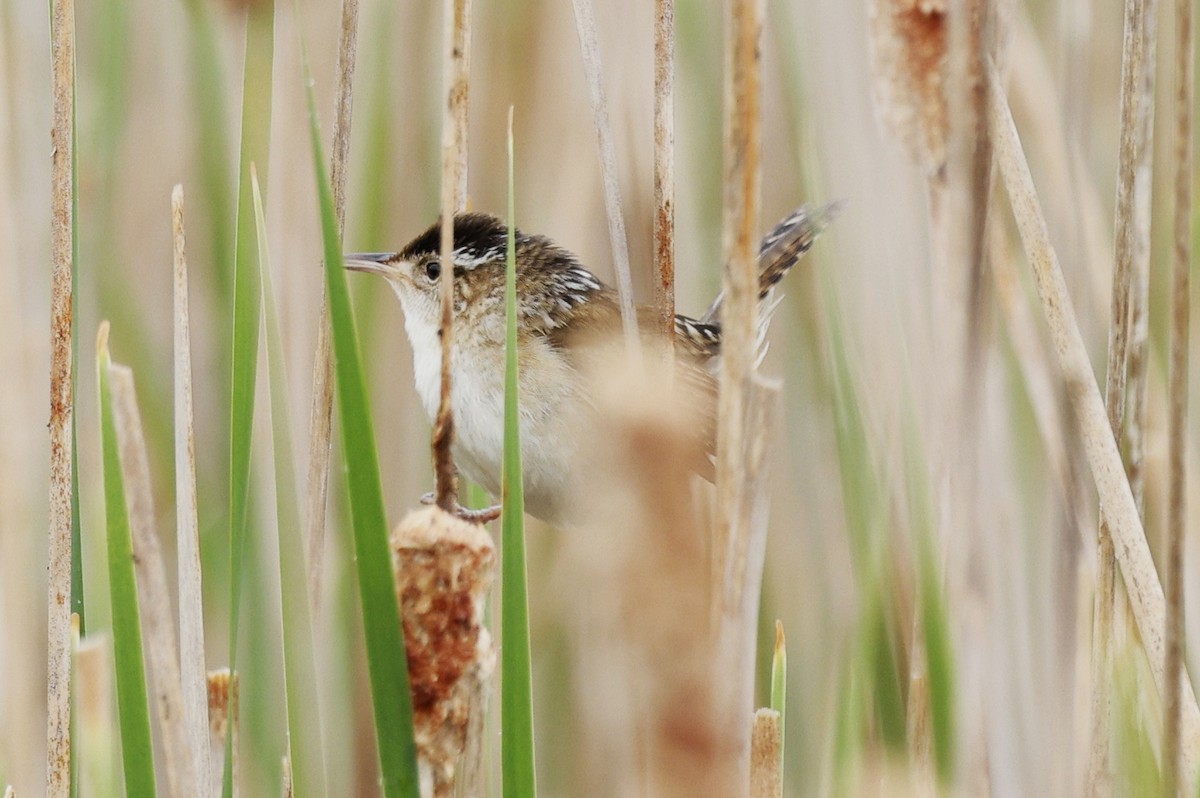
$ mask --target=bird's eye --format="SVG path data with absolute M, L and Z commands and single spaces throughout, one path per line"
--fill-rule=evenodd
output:
M 440 276 L 441 270 L 440 260 L 433 259 L 426 262 L 424 269 L 425 277 L 431 282 L 436 282 Z

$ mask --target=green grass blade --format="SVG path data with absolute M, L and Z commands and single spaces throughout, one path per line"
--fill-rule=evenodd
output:
M 137 590 L 131 536 L 115 421 L 109 387 L 110 358 L 107 345 L 108 327 L 106 322 L 101 328 L 97 343 L 98 377 L 100 404 L 108 568 L 112 609 L 113 640 L 121 746 L 127 795 L 155 796 L 155 776 Z
M 506 281 L 506 354 L 504 454 L 502 489 L 502 597 L 501 694 L 503 795 L 507 798 L 526 798 L 536 795 L 532 703 L 532 674 L 528 612 L 524 524 L 524 506 L 519 417 L 515 257 L 514 182 L 512 112 L 510 107 L 508 138 L 508 228 Z
M 260 326 L 261 288 L 257 265 L 256 239 L 250 172 L 250 163 L 267 164 L 270 137 L 274 22 L 274 0 L 266 0 L 251 6 L 247 14 L 239 183 L 235 245 L 230 438 L 230 514 L 229 518 L 230 604 L 230 667 L 236 674 L 243 563 L 247 533 L 250 486 L 251 445 Z M 232 734 L 227 736 L 223 796 L 232 797 Z
M 301 798 L 326 794 L 324 759 L 321 731 L 315 651 L 304 549 L 296 483 L 286 376 L 283 361 L 283 346 L 273 288 L 264 214 L 259 184 L 253 163 L 251 173 L 258 246 L 258 265 L 262 280 L 263 307 L 266 321 L 268 380 L 273 436 L 283 640 L 289 759 L 292 777 L 292 795 Z
M 786 644 L 782 622 L 776 619 L 775 629 L 776 633 L 771 675 L 770 707 L 780 714 L 780 750 L 785 752 L 786 712 L 787 674 L 787 661 Z
M 336 392 L 346 478 L 351 510 L 356 562 L 384 795 L 419 798 L 419 792 L 406 655 L 392 569 L 377 453 L 355 323 L 352 314 L 332 196 L 322 148 L 309 68 L 304 58 L 314 162 L 320 207 L 335 366 Z

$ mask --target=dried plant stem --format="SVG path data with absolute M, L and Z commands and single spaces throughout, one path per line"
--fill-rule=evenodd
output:
M 147 662 L 170 793 L 179 797 L 200 795 L 195 763 L 184 723 L 185 713 L 180 677 L 178 650 L 171 610 L 171 597 L 162 554 L 155 527 L 151 481 L 143 429 L 137 404 L 133 373 L 128 367 L 114 364 L 110 369 L 111 391 L 127 499 L 140 611 L 145 642 L 144 650 Z
M 228 668 L 221 668 L 207 673 L 207 691 L 209 726 L 209 745 L 214 766 L 209 784 L 209 794 L 216 795 L 221 793 L 226 751 L 230 751 L 233 757 L 232 771 L 234 775 L 233 783 L 238 784 L 238 748 L 237 717 L 238 681 Z M 227 748 L 226 741 L 229 735 L 233 736 L 232 745 Z
M 1183 664 L 1184 628 L 1183 579 L 1183 549 L 1186 521 L 1186 467 L 1190 313 L 1189 271 L 1191 264 L 1192 174 L 1192 145 L 1194 98 L 1194 41 L 1192 0 L 1176 0 L 1176 79 L 1174 157 L 1175 174 L 1174 242 L 1172 268 L 1168 436 L 1169 457 L 1167 532 L 1168 545 L 1166 586 L 1167 606 L 1165 669 L 1168 687 L 1164 699 L 1165 718 L 1163 748 L 1164 795 L 1175 796 L 1177 786 L 1194 778 L 1194 761 L 1185 753 L 1180 762 L 1182 728 L 1185 722 L 1180 685 L 1186 674 Z
M 675 0 L 655 0 L 655 82 L 654 105 L 654 192 L 655 212 L 653 232 L 654 248 L 654 299 L 659 332 L 669 341 L 666 348 L 667 360 L 671 362 L 675 309 L 675 265 L 674 254 L 675 211 L 674 204 L 675 185 L 674 176 L 674 68 L 675 46 Z
M 450 513 L 457 509 L 457 475 L 451 451 L 454 435 L 452 408 L 453 295 L 454 251 L 453 237 L 454 215 L 465 207 L 466 191 L 467 118 L 470 58 L 470 0 L 444 0 L 445 46 L 443 68 L 446 102 L 442 133 L 441 228 L 441 254 L 442 270 L 440 282 L 441 318 L 439 333 L 442 346 L 441 381 L 441 398 L 434 426 L 432 444 L 436 481 L 436 498 L 438 506 Z
M 761 201 L 761 125 L 760 44 L 763 16 L 762 0 L 730 0 L 728 5 L 725 82 L 723 237 L 723 304 L 720 318 L 723 334 L 720 388 L 719 392 L 716 478 L 717 500 L 716 538 L 714 542 L 715 606 L 719 614 L 730 602 L 729 590 L 735 583 L 730 571 L 734 548 L 749 537 L 751 530 L 751 484 L 755 477 L 747 468 L 749 431 L 747 425 L 756 359 L 757 301 L 756 243 Z
M 626 234 L 622 211 L 622 202 L 616 166 L 615 150 L 603 85 L 603 76 L 592 0 L 573 0 L 573 4 L 598 143 L 606 210 L 624 333 L 628 350 L 636 353 L 640 349 Z
M 1118 441 L 1122 435 L 1131 316 L 1130 297 L 1135 243 L 1134 180 L 1137 161 L 1138 90 L 1140 86 L 1143 57 L 1143 0 L 1127 0 L 1125 7 L 1125 28 L 1123 44 L 1119 151 L 1116 209 L 1116 239 L 1111 298 L 1105 404 L 1112 434 Z M 1093 791 L 1105 791 L 1109 781 L 1113 650 L 1116 559 L 1108 520 L 1102 509 L 1097 544 L 1097 588 L 1095 596 L 1093 646 L 1091 758 L 1089 763 L 1088 784 Z
M 72 208 L 74 89 L 74 0 L 56 0 L 52 4 L 53 95 L 52 160 L 52 231 L 50 414 L 50 475 L 48 568 L 47 729 L 47 795 L 53 798 L 67 798 L 71 785 L 71 741 L 70 737 L 71 659 L 72 466 L 73 418 L 72 334 L 73 328 L 73 212 Z
M 185 249 L 184 198 L 182 186 L 176 185 L 172 194 L 174 301 L 175 322 L 174 331 L 175 473 L 180 645 L 180 676 L 183 694 L 183 721 L 186 728 L 188 745 L 195 758 L 197 794 L 205 794 L 212 772 L 211 758 L 208 746 L 208 721 L 201 568 L 199 544 L 192 392 L 191 356 L 187 267 Z
M 996 153 L 1027 255 L 1031 262 L 1075 418 L 1101 502 L 1101 508 L 1109 522 L 1115 550 L 1136 623 L 1158 690 L 1165 695 L 1164 644 L 1165 602 L 1115 440 L 1074 314 L 1055 252 L 1052 248 L 1031 175 L 999 80 L 991 70 L 992 94 L 991 110 Z M 1182 755 L 1189 782 L 1194 776 L 1194 764 L 1200 760 L 1200 714 L 1190 682 L 1182 676 L 1178 679 L 1182 693 Z
M 331 428 L 333 395 L 332 364 L 329 309 L 323 281 L 321 308 L 314 365 L 312 404 L 310 415 L 309 460 L 307 475 L 307 541 L 310 602 L 314 608 L 319 608 L 325 533 L 328 481 L 331 453 Z M 339 234 L 344 231 L 345 191 L 353 102 L 353 76 L 356 63 L 358 0 L 343 0 L 337 66 L 338 82 L 331 162 L 331 181 Z
M 783 744 L 781 718 L 779 712 L 772 709 L 759 709 L 753 714 L 751 740 L 750 798 L 782 798 L 782 770 Z

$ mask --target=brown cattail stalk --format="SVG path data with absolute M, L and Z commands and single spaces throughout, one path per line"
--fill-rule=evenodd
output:
M 52 238 L 50 384 L 50 490 L 48 564 L 47 731 L 47 797 L 67 798 L 71 784 L 71 739 L 70 734 L 72 514 L 73 393 L 72 354 L 73 211 L 72 207 L 75 40 L 73 0 L 55 0 L 52 4 L 53 97 L 52 157 Z
M 437 505 L 451 513 L 457 508 L 457 475 L 450 450 L 455 432 L 451 407 L 453 323 L 453 220 L 455 214 L 465 208 L 466 189 L 467 118 L 470 58 L 470 0 L 445 0 L 444 9 L 445 48 L 443 64 L 446 105 L 442 131 L 441 230 L 441 254 L 442 270 L 440 282 L 441 314 L 440 336 L 442 347 L 441 380 L 441 399 L 434 426 L 432 446 L 435 468 Z
M 174 368 L 176 517 L 180 644 L 180 676 L 184 702 L 183 709 L 188 745 L 194 756 L 198 789 L 205 795 L 212 768 L 208 743 L 208 721 L 201 568 L 199 544 L 192 392 L 191 355 L 187 268 L 185 250 L 184 199 L 182 185 L 176 185 L 172 194 L 172 224 L 174 248 L 173 270 L 174 280 Z
M 307 540 L 310 601 L 314 609 L 319 607 L 323 560 L 328 482 L 331 452 L 331 428 L 333 393 L 332 366 L 329 309 L 323 282 L 321 307 L 314 367 L 312 405 L 310 414 L 309 461 L 307 475 Z M 358 0 L 343 0 L 337 67 L 337 95 L 332 150 L 331 179 L 339 236 L 344 232 L 345 191 L 353 102 L 353 77 L 356 61 Z
M 1195 759 L 1180 748 L 1185 744 L 1186 698 L 1181 692 L 1181 682 L 1187 676 L 1184 667 L 1183 545 L 1186 530 L 1187 426 L 1190 314 L 1190 289 L 1193 159 L 1192 144 L 1194 101 L 1194 41 L 1192 0 L 1176 0 L 1176 78 L 1174 157 L 1175 208 L 1173 221 L 1174 239 L 1172 271 L 1168 436 L 1169 460 L 1167 529 L 1168 544 L 1166 589 L 1167 603 L 1165 670 L 1167 688 L 1164 698 L 1165 716 L 1163 750 L 1164 795 L 1174 796 L 1178 784 L 1188 785 L 1189 794 L 1194 788 L 1189 783 L 1194 779 Z
M 675 307 L 675 238 L 674 119 L 675 0 L 655 0 L 655 82 L 654 105 L 654 190 L 655 212 L 653 231 L 654 249 L 654 299 L 659 330 L 668 342 L 673 342 Z M 670 363 L 673 348 L 669 343 L 665 352 Z
M 482 696 L 495 665 L 495 652 L 489 633 L 483 623 L 484 609 L 493 579 L 496 560 L 495 546 L 484 528 L 432 506 L 408 514 L 390 538 L 398 601 L 401 607 L 413 704 L 414 731 L 423 783 L 430 779 L 434 798 L 450 798 L 455 795 L 459 759 L 463 756 L 471 727 L 481 722 Z
M 219 795 L 222 790 L 222 781 L 225 762 L 226 740 L 228 735 L 233 734 L 233 743 L 230 748 L 233 758 L 233 783 L 238 784 L 238 717 L 236 713 L 238 704 L 238 681 L 228 668 L 221 668 L 207 673 L 207 711 L 209 719 L 209 747 L 213 767 L 208 788 L 210 795 Z
M 1164 596 L 1099 391 L 1048 232 L 1024 154 L 999 80 L 992 71 L 992 117 L 997 157 L 1048 322 L 1074 414 L 1103 510 L 1112 531 L 1114 547 L 1141 641 L 1161 695 L 1166 691 L 1164 628 L 1166 617 Z M 1181 752 L 1188 780 L 1194 779 L 1195 763 L 1200 762 L 1200 714 L 1190 682 L 1180 675 L 1182 710 Z
M 755 711 L 752 720 L 750 774 L 750 798 L 782 798 L 782 767 L 783 747 L 781 718 L 779 712 L 765 707 Z
M 602 80 L 603 76 L 592 0 L 573 0 L 578 33 L 598 144 L 607 217 L 624 333 L 629 352 L 638 352 L 640 347 L 636 314 L 633 301 L 633 290 L 619 182 L 616 167 L 615 149 Z
M 132 369 L 113 363 L 109 372 L 122 471 L 124 475 L 138 589 L 138 599 L 145 643 L 144 647 L 157 716 L 170 794 L 182 797 L 200 795 L 200 789 L 194 756 L 184 724 L 185 712 L 180 676 L 179 655 L 171 610 L 171 597 L 161 550 L 156 531 L 151 481 L 143 429 L 137 404 Z

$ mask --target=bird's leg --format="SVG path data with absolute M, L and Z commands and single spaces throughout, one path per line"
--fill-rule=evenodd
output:
M 482 525 L 495 520 L 500 516 L 503 506 L 499 504 L 476 510 L 464 507 L 455 500 L 453 512 L 458 518 L 468 522 Z M 423 505 L 436 505 L 436 495 L 433 491 L 423 494 L 420 500 Z

